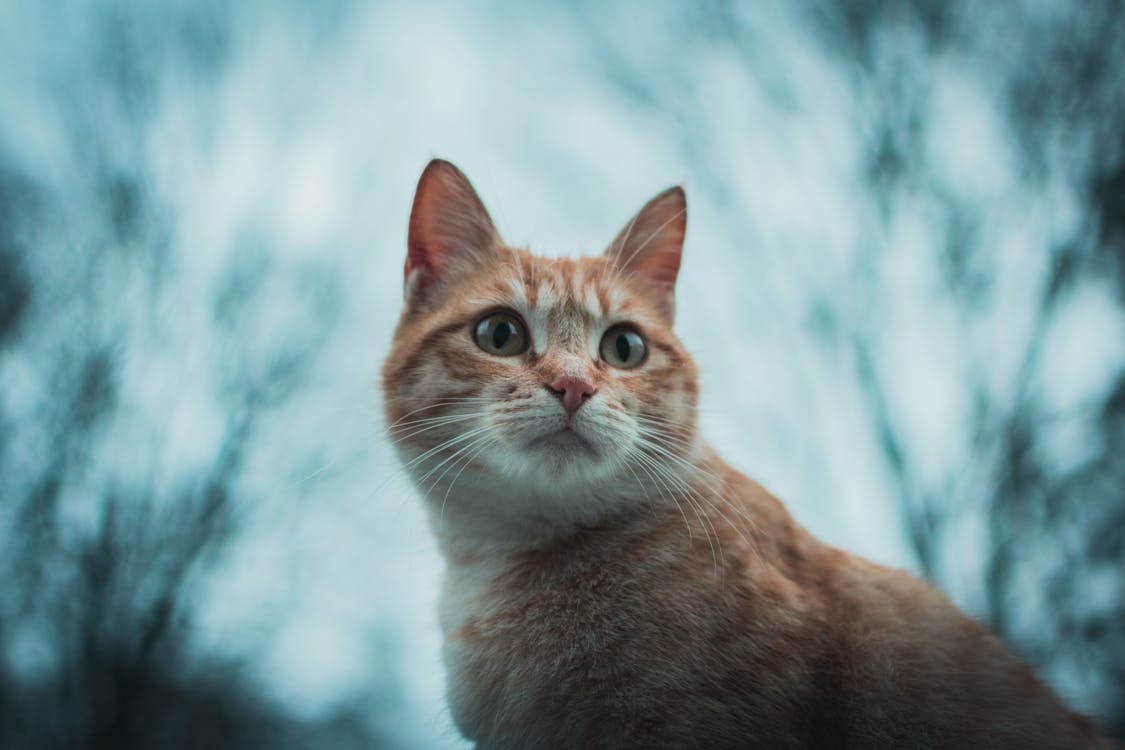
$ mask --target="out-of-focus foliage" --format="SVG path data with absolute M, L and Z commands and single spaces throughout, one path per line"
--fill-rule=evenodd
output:
M 925 445 L 906 446 L 881 396 L 892 373 L 878 365 L 878 336 L 856 338 L 857 355 L 888 458 L 901 479 L 913 543 L 924 569 L 940 581 L 963 564 L 956 531 L 959 511 L 982 517 L 985 558 L 979 570 L 985 603 L 981 616 L 1029 660 L 1097 699 L 1109 727 L 1125 736 L 1125 435 L 1125 369 L 1121 369 L 1122 326 L 1099 326 L 1093 314 L 1120 315 L 1125 293 L 1125 75 L 1119 62 L 1125 52 L 1125 16 L 1119 3 L 1108 1 L 1083 4 L 1025 3 L 1018 10 L 967 3 L 922 3 L 894 12 L 882 4 L 857 2 L 825 7 L 816 15 L 826 36 L 870 83 L 875 96 L 890 106 L 873 110 L 873 136 L 869 145 L 871 195 L 889 210 L 921 193 L 933 202 L 945 240 L 938 257 L 965 347 L 979 352 L 964 373 L 972 401 L 970 467 L 952 467 L 946 482 L 921 482 L 912 464 Z M 1008 132 L 1013 171 L 1023 183 L 1019 192 L 1071 192 L 1073 203 L 1065 208 L 1048 200 L 1035 211 L 1071 213 L 1064 229 L 1034 245 L 1043 257 L 1024 259 L 1037 272 L 1025 281 L 1029 300 L 1027 322 L 999 344 L 1016 353 L 1017 363 L 1001 389 L 994 389 L 995 350 L 975 345 L 1003 284 L 990 260 L 991 202 L 980 202 L 971 169 L 954 181 L 943 180 L 942 166 L 919 161 L 911 139 L 925 138 L 936 102 L 931 71 L 957 59 L 994 105 Z M 889 28 L 907 30 L 926 51 L 920 64 L 904 66 L 880 43 Z M 966 512 L 951 504 L 958 471 L 980 471 L 983 480 Z M 1102 387 L 1090 387 L 1082 360 L 1098 361 L 1100 350 L 1112 352 L 1107 370 L 1094 377 Z
M 379 433 L 372 377 L 398 311 L 399 273 L 412 180 L 433 153 L 465 165 L 509 239 L 600 244 L 664 180 L 684 180 L 693 207 L 678 326 L 705 371 L 705 429 L 725 455 L 778 489 L 800 518 L 834 543 L 924 572 L 1002 635 L 1071 701 L 1125 738 L 1125 135 L 1125 12 L 1115 2 L 698 4 L 646 8 L 587 3 L 538 9 L 504 2 L 475 10 L 333 3 L 100 2 L 55 6 L 19 1 L 0 7 L 0 575 L 0 747 L 456 747 L 441 705 L 435 621 L 436 555 Z
M 41 26 L 46 14 L 14 7 L 4 12 L 8 68 L 0 157 L 0 487 L 0 571 L 0 745 L 6 748 L 255 747 L 370 747 L 378 740 L 366 715 L 380 708 L 376 695 L 313 722 L 289 715 L 265 697 L 237 660 L 193 652 L 188 635 L 202 580 L 240 530 L 240 519 L 258 499 L 245 481 L 247 457 L 261 440 L 263 419 L 290 403 L 336 318 L 335 270 L 320 262 L 293 265 L 277 258 L 249 231 L 230 249 L 228 261 L 197 288 L 185 282 L 194 249 L 180 244 L 175 207 L 162 204 L 154 190 L 153 156 L 143 148 L 170 72 L 203 89 L 213 84 L 226 54 L 223 5 L 154 8 L 108 4 L 95 13 L 83 7 L 51 29 Z M 201 398 L 217 413 L 205 434 L 172 436 L 169 427 L 182 410 L 199 408 Z M 283 291 L 288 314 L 261 319 Z M 187 438 L 191 455 L 171 453 L 169 445 Z

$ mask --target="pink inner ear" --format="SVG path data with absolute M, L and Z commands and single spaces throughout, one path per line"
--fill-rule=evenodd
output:
M 433 241 L 439 236 L 440 229 L 424 226 L 428 217 L 415 215 L 411 219 L 408 240 L 408 252 L 404 267 L 405 276 L 409 277 L 412 273 L 435 277 L 439 276 L 445 268 L 454 249 L 452 242 L 442 243 Z
M 423 245 L 417 242 L 409 242 L 407 256 L 404 266 L 404 294 L 407 300 L 421 301 L 425 296 L 425 292 L 436 284 L 441 275 L 443 265 L 436 265 L 444 260 L 440 255 L 427 252 Z
M 651 285 L 662 288 L 673 288 L 676 282 L 681 260 L 681 254 L 677 251 L 658 251 L 646 255 L 631 264 L 629 268 L 639 274 Z
M 486 210 L 467 178 L 451 163 L 436 159 L 428 164 L 420 177 L 409 222 L 408 253 L 404 268 L 407 296 L 420 293 L 448 273 L 450 265 L 456 260 L 463 267 L 479 262 L 500 240 Z
M 673 293 L 680 266 L 682 249 L 686 227 L 686 199 L 682 188 L 674 187 L 660 194 L 648 202 L 634 218 L 620 232 L 605 254 L 615 264 L 634 275 L 661 297 L 660 303 L 670 315 L 673 308 Z
M 429 264 L 430 260 L 424 252 L 415 252 L 415 246 L 411 243 L 404 266 L 404 277 L 409 281 L 410 275 L 419 273 L 434 272 Z

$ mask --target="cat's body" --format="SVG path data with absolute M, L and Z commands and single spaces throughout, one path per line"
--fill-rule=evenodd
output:
M 449 164 L 433 162 L 420 183 L 412 217 L 405 310 L 383 381 L 392 436 L 424 496 L 448 567 L 441 608 L 451 709 L 459 728 L 482 748 L 996 748 L 1102 746 L 1089 720 L 1068 711 L 999 641 L 924 582 L 821 544 L 794 521 L 775 498 L 724 463 L 695 432 L 696 371 L 671 327 L 672 293 L 684 231 L 682 191 L 668 191 L 652 201 L 619 235 L 604 257 L 549 261 L 503 245 L 467 181 Z
M 719 514 L 701 509 L 702 521 L 687 509 L 690 537 L 676 508 L 641 509 L 541 549 L 519 553 L 451 556 L 442 617 L 452 708 L 458 725 L 484 747 L 793 748 L 1082 747 L 1095 736 L 1085 720 L 1067 715 L 1061 705 L 998 641 L 923 582 L 820 544 L 791 520 L 777 501 L 747 479 L 720 465 L 728 498 L 756 520 L 733 530 Z

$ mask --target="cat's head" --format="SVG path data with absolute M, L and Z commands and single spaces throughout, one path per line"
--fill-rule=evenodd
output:
M 382 372 L 385 410 L 391 436 L 423 494 L 443 504 L 455 503 L 466 489 L 476 502 L 497 503 L 497 514 L 566 517 L 576 522 L 592 521 L 621 502 L 674 485 L 673 477 L 695 448 L 696 368 L 673 331 L 674 293 L 686 223 L 686 202 L 681 188 L 668 189 L 647 203 L 598 257 L 548 259 L 505 245 L 470 182 L 450 163 L 434 159 L 421 175 L 410 219 L 404 309 Z

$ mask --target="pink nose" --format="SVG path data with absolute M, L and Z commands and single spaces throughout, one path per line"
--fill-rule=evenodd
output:
M 589 399 L 596 391 L 595 386 L 586 380 L 576 377 L 562 375 L 546 386 L 548 390 L 560 399 L 568 415 L 573 415 L 585 401 Z

